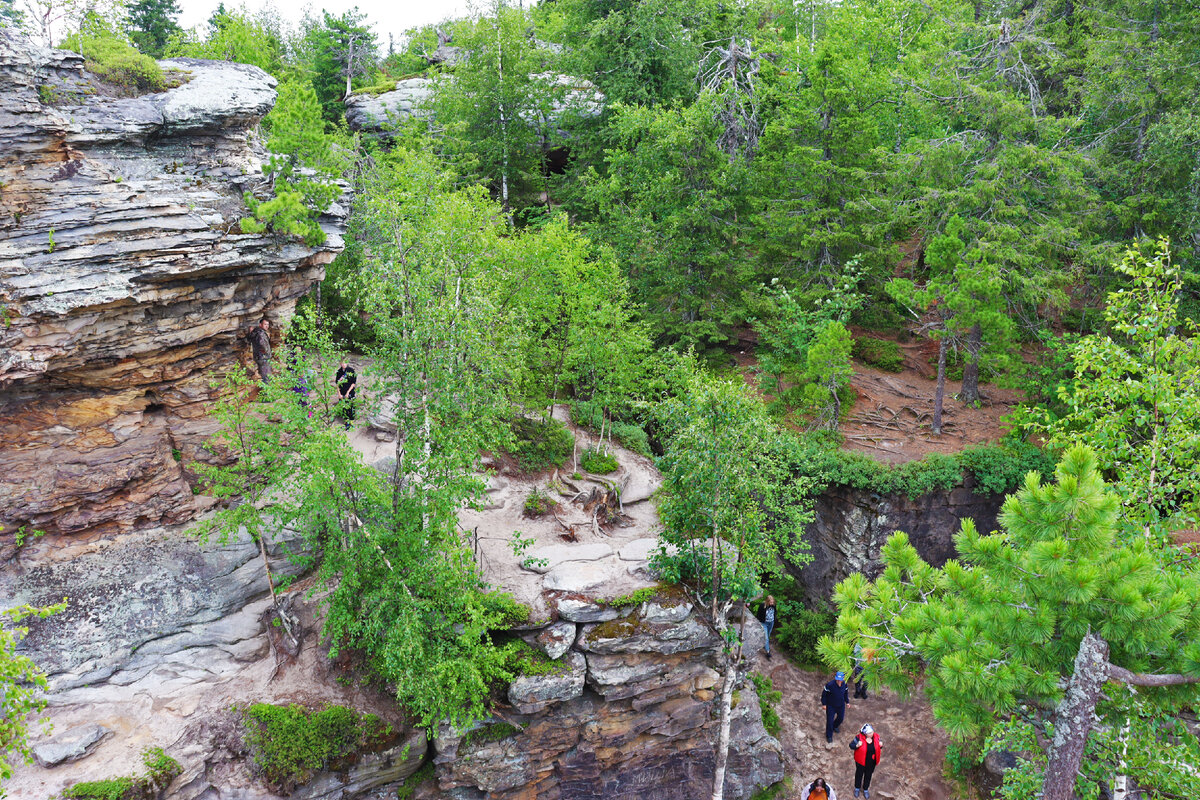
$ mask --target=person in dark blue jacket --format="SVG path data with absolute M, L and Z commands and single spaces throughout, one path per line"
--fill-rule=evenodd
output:
M 844 720 L 846 708 L 849 703 L 849 694 L 848 687 L 845 681 L 846 674 L 842 671 L 838 671 L 833 679 L 825 685 L 821 697 L 821 704 L 826 713 L 826 725 L 825 734 L 827 743 L 833 743 L 833 734 L 837 732 Z

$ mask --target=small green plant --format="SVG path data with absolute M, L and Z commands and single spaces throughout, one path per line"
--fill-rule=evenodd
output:
M 40 102 L 44 105 L 53 105 L 58 98 L 58 94 L 54 88 L 47 84 L 41 84 L 37 87 L 37 91 Z
M 602 452 L 589 448 L 580 455 L 580 465 L 587 471 L 596 474 L 606 474 L 616 471 L 619 466 L 617 459 L 610 453 Z
M 654 599 L 660 595 L 665 588 L 661 585 L 649 587 L 645 587 L 634 591 L 629 594 L 609 599 L 595 599 L 597 604 L 610 607 L 625 607 L 638 605 Z
M 162 70 L 154 59 L 139 52 L 131 45 L 105 19 L 93 14 L 82 29 L 67 37 L 59 47 L 80 53 L 84 56 L 86 69 L 109 84 L 118 88 L 129 96 L 162 91 L 167 88 L 167 82 Z
M 889 372 L 899 372 L 903 371 L 904 356 L 897 343 L 893 341 L 871 337 L 862 337 L 854 340 L 852 355 L 867 364 Z
M 525 515 L 531 517 L 538 517 L 548 513 L 557 505 L 554 500 L 539 487 L 535 487 L 527 496 L 523 505 Z
M 770 677 L 757 673 L 752 673 L 750 677 L 754 685 L 759 698 L 763 725 L 766 731 L 777 738 L 781 730 L 781 719 L 776 707 L 782 700 L 782 692 L 775 689 Z
M 506 722 L 497 722 L 490 724 L 485 724 L 467 733 L 460 741 L 459 747 L 460 751 L 464 748 L 472 746 L 478 746 L 499 741 L 519 733 L 520 729 Z
M 568 429 L 557 421 L 552 419 L 544 421 L 518 417 L 512 421 L 512 428 L 515 444 L 511 453 L 522 469 L 528 472 L 537 472 L 553 467 L 560 467 L 571 454 L 574 448 L 574 438 Z
M 154 800 L 182 771 L 180 764 L 160 747 L 152 747 L 144 750 L 141 757 L 146 771 L 139 777 L 124 776 L 96 781 L 77 783 L 64 790 L 62 797 L 72 800 Z
M 171 453 L 172 459 L 177 463 L 182 461 L 182 451 L 178 448 L 172 448 Z
M 51 227 L 48 233 L 48 253 L 53 253 L 56 247 L 56 243 L 54 238 L 55 228 Z
M 751 797 L 751 800 L 777 800 L 789 796 L 793 785 L 791 776 L 786 776 L 783 780 L 770 786 L 758 789 Z
M 243 709 L 242 714 L 246 738 L 255 764 L 268 785 L 286 793 L 294 786 L 307 781 L 316 771 L 333 768 L 350 755 L 384 741 L 393 733 L 376 715 L 359 713 L 343 706 L 329 705 L 316 712 L 295 704 L 284 706 L 259 703 Z
M 426 761 L 419 769 L 403 781 L 396 794 L 396 800 L 412 800 L 418 787 L 435 776 L 435 767 L 433 761 Z
M 42 536 L 46 533 L 40 529 L 28 530 L 26 526 L 21 526 L 14 532 L 14 542 L 15 546 L 18 550 L 25 546 L 30 541 Z M 3 532 L 3 526 L 0 526 L 0 532 Z

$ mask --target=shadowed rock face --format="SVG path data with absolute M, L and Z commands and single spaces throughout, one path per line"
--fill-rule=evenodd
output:
M 212 431 L 204 410 L 213 397 L 212 380 L 238 363 L 245 329 L 264 314 L 282 323 L 340 249 L 345 210 L 336 206 L 323 221 L 329 239 L 321 249 L 271 235 L 240 234 L 244 191 L 260 191 L 262 150 L 253 129 L 275 101 L 274 79 L 253 66 L 185 59 L 161 63 L 182 84 L 166 92 L 135 98 L 117 98 L 82 71 L 82 59 L 67 52 L 38 50 L 0 30 L 0 386 L 0 526 L 0 559 L 14 529 L 24 524 L 56 533 L 112 532 L 191 518 L 197 511 L 183 466 L 203 454 L 197 448 Z
M 953 539 L 964 519 L 972 519 L 982 533 L 997 529 L 997 518 L 1005 495 L 975 492 L 974 481 L 968 476 L 963 486 L 947 491 L 933 492 L 913 500 L 903 495 L 886 495 L 838 485 L 830 486 L 816 498 L 814 506 L 815 519 L 806 529 L 805 537 L 813 560 L 802 568 L 788 567 L 804 585 L 811 603 L 827 603 L 836 584 L 857 571 L 872 579 L 881 572 L 880 550 L 894 531 L 905 531 L 922 559 L 938 567 L 956 555 Z

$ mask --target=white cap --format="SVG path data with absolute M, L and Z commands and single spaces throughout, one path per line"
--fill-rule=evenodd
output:
M 864 724 L 861 729 L 861 733 L 862 733 L 868 736 L 872 735 L 875 732 L 870 724 Z

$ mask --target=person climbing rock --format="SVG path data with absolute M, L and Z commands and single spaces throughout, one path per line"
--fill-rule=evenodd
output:
M 768 659 L 772 657 L 770 645 L 770 637 L 773 629 L 776 623 L 777 615 L 776 602 L 773 596 L 768 595 L 758 613 L 758 617 L 763 626 L 766 640 L 765 648 L 765 652 Z
M 836 792 L 828 785 L 823 777 L 818 777 L 801 791 L 801 800 L 836 800 Z
M 873 773 L 881 757 L 881 744 L 879 735 L 875 732 L 870 724 L 864 724 L 859 733 L 851 741 L 849 746 L 854 755 L 855 765 L 854 796 L 859 798 L 860 790 L 864 800 L 869 800 L 869 789 L 871 784 Z
M 355 418 L 355 402 L 357 386 L 357 377 L 355 369 L 346 360 L 342 360 L 335 376 L 335 383 L 338 389 L 339 401 L 338 414 L 343 419 L 345 429 L 350 430 L 352 422 Z
M 259 323 L 251 329 L 248 335 L 251 345 L 252 355 L 257 367 L 261 380 L 265 383 L 270 379 L 271 375 L 270 359 L 272 354 L 270 338 L 270 320 L 264 317 Z
M 833 679 L 825 685 L 821 698 L 821 704 L 826 713 L 826 742 L 831 744 L 833 740 L 833 734 L 837 732 L 844 720 L 846 708 L 849 703 L 849 696 L 848 687 L 845 681 L 845 671 L 838 671 Z

